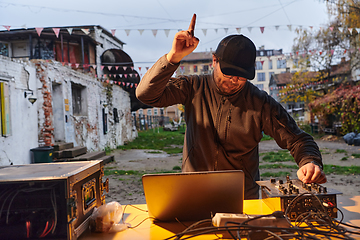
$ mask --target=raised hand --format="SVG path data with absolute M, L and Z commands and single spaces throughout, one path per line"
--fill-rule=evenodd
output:
M 196 20 L 196 14 L 194 14 L 190 23 L 188 30 L 177 32 L 175 36 L 172 44 L 172 48 L 168 54 L 167 55 L 167 60 L 172 63 L 176 63 L 180 62 L 182 58 L 186 56 L 195 50 L 199 42 L 198 38 L 194 36 L 194 32 Z

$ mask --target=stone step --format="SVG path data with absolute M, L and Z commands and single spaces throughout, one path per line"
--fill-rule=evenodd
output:
M 82 147 L 79 146 L 77 147 L 72 148 L 64 150 L 63 149 L 62 158 L 73 158 L 83 154 L 86 154 L 87 150 L 87 147 Z
M 84 154 L 79 156 L 72 159 L 72 161 L 83 161 L 96 160 L 104 156 L 106 156 L 106 152 L 104 151 L 96 151 L 98 152 L 93 152 Z
M 74 144 L 72 142 L 68 143 L 62 142 L 58 142 L 52 147 L 54 148 L 54 152 L 57 151 L 65 150 L 66 149 L 70 149 L 74 147 Z
M 109 163 L 114 161 L 114 155 L 106 155 L 108 156 L 104 156 L 98 159 L 93 159 L 96 160 L 103 160 L 104 165 L 108 164 Z

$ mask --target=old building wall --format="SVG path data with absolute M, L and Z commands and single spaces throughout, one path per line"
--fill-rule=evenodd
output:
M 10 117 L 11 133 L 6 136 L 0 136 L 0 165 L 19 164 L 27 164 L 31 162 L 30 149 L 40 146 L 47 145 L 52 146 L 56 141 L 73 142 L 75 146 L 86 146 L 89 151 L 95 151 L 102 150 L 106 147 L 113 148 L 137 137 L 136 129 L 132 128 L 129 93 L 123 90 L 120 86 L 107 84 L 101 82 L 89 73 L 80 73 L 58 62 L 41 60 L 21 61 L 12 60 L 7 57 L 0 56 L 0 82 L 5 82 L 9 88 L 10 100 Z M 37 101 L 32 105 L 24 95 L 24 91 L 33 90 L 34 94 L 30 97 L 36 97 Z M 103 108 L 107 114 L 107 131 L 104 130 Z M 114 120 L 114 108 L 116 108 L 117 120 Z
M 7 57 L 0 56 L 0 82 L 3 82 L 7 84 L 9 92 L 10 115 L 10 131 L 8 135 L 0 134 L 0 165 L 8 165 L 12 164 L 17 165 L 30 163 L 30 149 L 38 147 L 38 132 L 37 115 L 38 117 L 36 102 L 32 105 L 24 95 L 25 90 L 34 90 L 34 94 L 30 97 L 36 97 L 36 90 L 37 86 L 36 75 L 34 64 L 30 62 L 18 60 L 12 60 Z

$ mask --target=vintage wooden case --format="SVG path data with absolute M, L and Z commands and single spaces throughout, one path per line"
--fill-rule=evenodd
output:
M 0 239 L 35 239 L 39 238 L 46 239 L 60 239 L 75 240 L 88 228 L 91 214 L 94 209 L 105 203 L 104 189 L 108 190 L 108 179 L 103 183 L 103 178 L 104 174 L 102 161 L 96 160 L 94 161 L 70 162 L 47 163 L 23 165 L 1 166 L 0 169 Z

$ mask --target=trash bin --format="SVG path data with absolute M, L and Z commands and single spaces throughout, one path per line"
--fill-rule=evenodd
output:
M 43 147 L 39 147 L 31 149 L 29 150 L 33 153 L 32 156 L 32 163 L 47 163 L 52 162 L 53 147 L 49 146 L 41 146 Z

